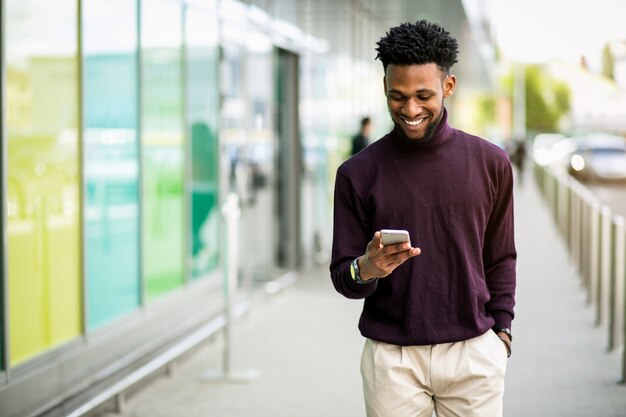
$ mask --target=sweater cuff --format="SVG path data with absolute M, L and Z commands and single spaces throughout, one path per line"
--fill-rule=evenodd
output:
M 505 327 L 511 329 L 512 318 L 511 314 L 505 311 L 492 311 L 491 314 L 495 321 L 495 325 L 491 328 L 498 328 Z
M 349 286 L 351 293 L 367 296 L 374 292 L 377 286 L 377 280 L 372 280 L 375 282 L 369 283 L 364 284 L 358 283 L 352 278 L 350 268 L 350 262 L 348 262 L 347 267 L 344 271 L 345 276 Z

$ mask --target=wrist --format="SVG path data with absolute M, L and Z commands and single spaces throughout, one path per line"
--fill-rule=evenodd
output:
M 496 334 L 500 334 L 501 333 L 507 336 L 507 340 L 508 338 L 509 342 L 512 342 L 513 339 L 511 330 L 507 327 L 499 326 L 501 327 L 494 327 L 493 330 Z
M 378 277 L 372 276 L 370 275 L 368 269 L 363 267 L 365 262 L 364 260 L 364 256 L 361 256 L 357 258 L 357 259 L 360 275 L 361 280 L 367 282 L 373 281 Z
M 362 257 L 359 257 L 350 262 L 350 272 L 352 280 L 358 284 L 369 284 L 375 282 L 375 278 L 364 279 L 361 274 L 360 259 Z

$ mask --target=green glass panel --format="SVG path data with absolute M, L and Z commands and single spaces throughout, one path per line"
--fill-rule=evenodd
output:
M 82 314 L 81 297 L 79 211 L 77 76 L 77 2 L 69 0 L 60 0 L 53 3 L 42 0 L 27 0 L 6 3 L 6 80 L 8 159 L 7 219 L 8 283 L 10 365 L 17 365 L 48 349 L 80 335 Z
M 217 72 L 218 63 L 217 24 L 216 12 L 189 6 L 185 19 L 186 25 L 185 29 L 187 81 L 187 121 L 191 144 L 191 179 L 189 187 L 191 206 L 191 227 L 189 253 L 192 279 L 204 277 L 218 266 L 218 229 L 219 213 L 217 209 L 218 197 L 218 181 L 217 132 L 219 96 Z
M 85 266 L 87 285 L 87 325 L 91 330 L 137 308 L 142 298 L 139 273 L 138 142 L 137 132 L 138 114 L 136 2 L 123 0 L 91 0 L 84 3 L 83 63 L 84 81 L 83 91 L 84 103 L 84 206 Z
M 146 295 L 149 299 L 181 286 L 184 281 L 184 199 L 183 184 L 184 172 L 182 64 L 182 13 L 180 4 L 164 0 L 142 2 L 142 46 L 142 136 L 141 140 L 143 171 L 142 186 L 143 230 L 143 268 Z

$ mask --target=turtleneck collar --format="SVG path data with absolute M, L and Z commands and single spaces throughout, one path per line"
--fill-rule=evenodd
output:
M 447 110 L 444 106 L 442 117 L 433 134 L 428 140 L 413 140 L 407 139 L 396 131 L 398 128 L 396 125 L 390 134 L 391 140 L 394 145 L 404 151 L 417 151 L 436 148 L 445 143 L 451 129 L 451 128 L 447 122 L 448 116 Z

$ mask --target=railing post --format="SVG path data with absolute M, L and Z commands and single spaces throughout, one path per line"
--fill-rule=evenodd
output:
M 612 262 L 609 311 L 609 329 L 608 350 L 612 351 L 620 347 L 623 342 L 624 290 L 625 264 L 625 235 L 624 218 L 621 216 L 614 216 L 612 224 Z
M 578 264 L 580 273 L 584 282 L 586 278 L 584 277 L 586 249 L 586 232 L 587 234 L 586 202 L 585 198 L 586 194 L 586 188 L 579 186 L 578 199 L 577 197 L 578 205 L 578 225 L 579 229 L 578 234 Z
M 588 285 L 588 304 L 594 304 L 597 300 L 597 291 L 599 279 L 600 239 L 600 204 L 598 200 L 594 199 L 590 202 L 589 227 L 589 259 L 588 272 L 589 276 Z
M 581 223 L 580 238 L 580 270 L 585 290 L 588 291 L 588 286 L 589 278 L 588 274 L 589 258 L 589 228 L 590 218 L 588 194 L 586 189 L 583 189 L 580 196 L 580 218 Z
M 544 180 L 545 184 L 544 189 L 544 196 L 552 213 L 554 218 L 557 212 L 556 203 L 556 179 L 552 171 L 550 171 L 546 168 L 544 168 Z
M 572 182 L 570 185 L 570 208 L 569 237 L 572 260 L 580 273 L 581 269 L 581 261 L 580 263 L 581 256 L 580 245 L 581 237 L 580 239 L 582 225 L 581 225 L 580 202 L 580 187 L 578 183 Z
M 564 180 L 563 176 L 559 175 L 557 179 L 558 183 L 557 190 L 558 188 L 557 205 L 558 208 L 557 213 L 557 221 L 561 235 L 564 239 L 567 245 L 568 243 L 568 229 L 569 215 L 568 192 L 568 186 Z
M 606 205 L 602 205 L 600 212 L 601 213 L 600 226 L 600 243 L 599 247 L 600 251 L 599 264 L 599 277 L 597 291 L 596 320 L 596 324 L 600 325 L 606 322 L 608 311 L 609 288 L 611 269 L 611 209 Z
M 592 277 L 592 263 L 593 251 L 597 249 L 597 242 L 594 244 L 594 234 L 597 233 L 597 223 L 594 229 L 594 216 L 597 216 L 597 210 L 594 211 L 595 200 L 590 191 L 585 188 L 582 194 L 581 212 L 582 220 L 581 245 L 581 270 L 583 277 L 583 281 L 587 296 L 587 302 L 590 302 L 590 298 Z
M 553 214 L 558 230 L 558 209 L 559 181 L 557 177 L 553 171 L 551 171 L 550 180 L 549 196 L 551 204 L 550 206 L 552 209 Z

